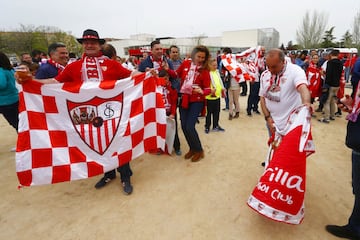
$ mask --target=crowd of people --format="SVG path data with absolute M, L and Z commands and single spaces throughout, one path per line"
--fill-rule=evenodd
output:
M 344 61 L 340 59 L 338 49 L 319 55 L 317 51 L 302 52 L 296 57 L 277 49 L 270 49 L 266 52 L 264 47 L 257 47 L 243 54 L 232 54 L 231 48 L 226 47 L 216 56 L 211 56 L 208 47 L 200 45 L 194 47 L 189 57 L 181 58 L 179 47 L 172 45 L 166 53 L 158 39 L 150 43 L 151 51 L 140 58 L 130 57 L 126 60 L 117 56 L 115 48 L 100 37 L 95 30 L 87 29 L 78 41 L 83 47 L 83 56 L 78 59 L 72 54 L 68 53 L 66 46 L 61 43 L 54 43 L 49 45 L 47 54 L 39 52 L 31 54 L 27 53 L 21 54 L 21 63 L 16 68 L 29 70 L 32 79 L 46 84 L 62 82 L 95 81 L 104 81 L 125 78 L 146 72 L 165 79 L 163 89 L 165 110 L 168 117 L 175 120 L 176 128 L 173 146 L 176 155 L 182 155 L 177 124 L 179 119 L 182 132 L 186 140 L 187 148 L 184 158 L 196 163 L 206 156 L 196 127 L 199 117 L 206 117 L 204 128 L 205 133 L 226 131 L 219 124 L 221 109 L 221 98 L 226 102 L 223 110 L 228 111 L 228 121 L 239 118 L 240 111 L 239 96 L 248 96 L 246 110 L 247 116 L 251 117 L 254 113 L 260 115 L 259 104 L 270 135 L 284 128 L 288 116 L 293 109 L 303 104 L 311 108 L 318 102 L 317 112 L 324 112 L 323 116 L 318 120 L 322 123 L 329 123 L 341 114 L 341 108 L 347 107 L 347 111 L 357 110 L 352 114 L 358 115 L 359 103 L 358 83 L 360 76 L 360 60 L 353 56 Z M 6 55 L 0 52 L 0 111 L 11 126 L 17 130 L 18 120 L 18 94 L 15 84 L 15 78 L 20 84 L 28 79 L 16 74 Z M 328 225 L 327 230 L 333 234 L 360 237 L 360 194 L 354 190 L 356 198 L 354 210 L 348 225 L 341 227 Z M 130 179 L 133 173 L 128 163 L 118 168 L 124 193 L 131 194 L 133 190 Z M 95 186 L 97 189 L 103 187 L 116 177 L 116 171 L 112 170 L 104 175 Z M 346 99 L 357 99 L 352 102 L 338 102 L 345 96 L 344 91 L 345 82 L 350 81 L 353 87 L 352 95 Z M 356 163 L 353 167 L 353 185 L 356 190 L 359 184 L 360 164 Z M 223 56 L 233 57 L 239 65 L 240 71 L 233 71 L 226 62 L 228 59 Z M 87 63 L 92 62 L 99 63 L 95 73 L 87 74 Z M 353 162 L 360 161 L 358 149 L 353 149 Z M 340 103 L 339 110 L 336 106 Z

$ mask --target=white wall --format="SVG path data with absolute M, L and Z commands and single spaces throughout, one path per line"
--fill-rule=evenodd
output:
M 222 46 L 225 47 L 231 47 L 244 48 L 253 47 L 257 46 L 258 38 L 258 30 L 256 29 L 253 29 L 249 30 L 229 31 L 223 32 L 222 37 Z

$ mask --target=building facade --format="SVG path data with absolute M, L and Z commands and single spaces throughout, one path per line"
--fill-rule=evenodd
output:
M 180 38 L 166 37 L 162 38 L 158 38 L 154 35 L 150 34 L 143 34 L 131 35 L 130 39 L 126 39 L 111 41 L 111 43 L 116 49 L 119 56 L 123 57 L 127 57 L 131 55 L 138 56 L 145 52 L 150 52 L 150 44 L 154 39 L 159 39 L 165 49 L 170 47 L 172 45 L 176 45 L 179 47 L 181 56 L 185 56 L 191 52 L 194 46 L 199 45 L 204 45 L 208 47 L 212 55 L 216 57 L 216 52 L 224 47 L 228 47 L 232 48 L 233 52 L 240 52 L 248 48 L 260 45 L 265 46 L 266 49 L 276 48 L 280 47 L 279 42 L 280 36 L 278 31 L 273 28 L 265 28 L 261 29 L 255 29 L 231 31 L 224 31 L 220 37 L 209 37 L 201 35 L 196 37 Z

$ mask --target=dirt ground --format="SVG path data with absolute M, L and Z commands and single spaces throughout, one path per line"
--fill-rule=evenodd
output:
M 70 182 L 19 189 L 15 169 L 15 154 L 9 150 L 16 145 L 16 133 L 0 115 L 0 239 L 8 240 L 49 239 L 63 240 L 102 239 L 188 240 L 274 239 L 281 240 L 296 239 L 335 239 L 323 229 L 326 224 L 346 224 L 352 208 L 353 200 L 351 185 L 351 152 L 344 144 L 346 121 L 344 115 L 329 124 L 320 123 L 314 119 L 313 124 L 313 135 L 317 152 L 307 159 L 307 188 L 305 200 L 305 217 L 302 224 L 296 226 L 275 222 L 260 216 L 245 204 L 263 170 L 260 164 L 264 159 L 267 151 L 267 133 L 263 116 L 256 115 L 248 117 L 245 110 L 247 97 L 240 97 L 241 110 L 240 118 L 229 121 L 227 112 L 221 111 L 220 125 L 227 130 L 223 133 L 217 132 L 204 133 L 204 118 L 197 127 L 206 155 L 200 162 L 193 163 L 180 156 L 161 156 L 145 154 L 131 162 L 134 175 L 132 179 L 134 190 L 133 195 L 127 196 L 122 193 L 119 177 L 100 190 L 96 190 L 94 186 L 101 176 Z M 183 153 L 187 152 L 188 148 L 180 129 L 180 139 Z

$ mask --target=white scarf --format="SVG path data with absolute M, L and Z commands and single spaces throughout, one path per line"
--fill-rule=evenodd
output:
M 194 80 L 195 82 L 196 77 L 198 74 L 197 69 L 198 71 L 198 66 L 192 63 L 191 64 L 190 68 L 181 87 L 180 92 L 186 94 L 192 94 L 193 86 Z
M 102 81 L 103 79 L 102 70 L 100 64 L 101 63 L 103 63 L 105 59 L 109 59 L 105 56 L 95 57 L 91 57 L 85 56 L 83 60 L 82 67 L 82 79 L 84 82 L 91 81 Z

